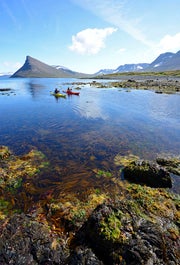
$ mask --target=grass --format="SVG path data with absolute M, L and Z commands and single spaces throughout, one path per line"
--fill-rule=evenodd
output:
M 103 78 L 124 76 L 124 75 L 129 76 L 134 76 L 132 75 L 141 76 L 148 76 L 146 75 L 155 76 L 171 76 L 180 77 L 180 70 L 175 70 L 173 71 L 169 71 L 153 72 L 127 72 L 111 74 L 103 75 Z

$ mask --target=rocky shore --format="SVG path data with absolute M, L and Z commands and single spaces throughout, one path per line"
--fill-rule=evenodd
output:
M 180 219 L 180 203 L 179 196 L 170 191 L 172 183 L 171 172 L 180 175 L 180 157 L 173 158 L 165 157 L 158 157 L 156 161 L 143 161 L 132 155 L 125 157 L 118 155 L 114 158 L 114 162 L 119 168 L 119 178 L 102 171 L 100 176 L 108 177 L 113 189 L 109 193 L 94 189 L 86 191 L 83 199 L 78 199 L 77 194 L 71 194 L 65 195 L 61 198 L 51 191 L 47 192 L 37 200 L 32 199 L 37 196 L 38 190 L 32 183 L 37 180 L 40 173 L 50 166 L 44 155 L 36 149 L 21 157 L 15 156 L 6 146 L 0 146 L 0 153 L 0 265 L 7 265 L 12 264 L 17 265 L 39 265 L 61 264 L 76 265 L 152 265 L 178 265 L 180 258 L 180 237 L 179 233 Z M 126 180 L 120 180 L 123 173 Z M 95 174 L 99 174 L 98 170 Z
M 180 92 L 180 78 L 179 76 L 175 76 L 147 75 L 134 75 L 136 74 L 130 75 L 118 75 L 102 76 L 100 77 L 101 79 L 110 80 L 107 85 L 107 86 L 111 87 L 124 88 L 130 88 L 137 89 L 152 90 L 156 92 L 157 93 L 175 93 Z M 97 83 L 99 83 L 98 80 Z M 96 83 L 95 81 L 94 84 Z M 100 88 L 100 83 L 99 86 Z

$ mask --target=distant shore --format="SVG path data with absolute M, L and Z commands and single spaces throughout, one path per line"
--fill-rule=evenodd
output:
M 133 75 L 126 74 L 128 75 L 112 75 L 100 76 L 94 79 L 99 80 L 101 79 L 108 80 L 110 81 L 110 86 L 125 88 L 145 89 L 149 90 L 153 90 L 158 93 L 175 93 L 180 92 L 180 76 L 156 75 L 138 75 L 132 74 Z M 95 80 L 94 84 L 97 84 Z

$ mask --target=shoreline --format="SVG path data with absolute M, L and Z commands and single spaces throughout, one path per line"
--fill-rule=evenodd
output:
M 109 80 L 109 82 L 106 82 L 110 85 L 108 87 L 112 86 L 112 87 L 123 88 L 141 89 L 148 90 L 152 90 L 156 92 L 157 93 L 168 93 L 168 94 L 180 92 L 180 77 L 172 76 L 165 76 L 145 75 L 123 75 L 115 76 L 117 75 L 111 76 L 103 76 L 98 78 L 94 78 L 98 81 L 94 81 L 93 82 L 89 84 L 92 84 L 99 87 L 107 87 L 107 85 L 106 86 L 97 80 Z

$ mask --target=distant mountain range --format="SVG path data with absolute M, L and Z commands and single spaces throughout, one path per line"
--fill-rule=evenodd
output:
M 178 53 L 173 53 L 169 52 L 161 54 L 151 63 L 150 64 L 146 63 L 131 64 L 127 64 L 121 65 L 117 68 L 115 69 L 102 69 L 96 73 L 95 74 L 95 75 L 110 74 L 116 73 L 135 72 L 156 72 L 165 71 L 180 70 L 180 51 L 176 52 Z
M 63 66 L 55 65 L 57 66 L 51 66 L 44 63 L 34 58 L 27 56 L 24 64 L 19 70 L 14 73 L 11 77 L 24 77 L 22 78 L 31 77 L 43 77 L 76 78 L 84 78 L 91 77 L 99 75 L 111 74 L 116 73 L 139 72 L 156 72 L 165 71 L 180 70 L 180 51 L 176 52 L 178 53 L 173 53 L 169 52 L 161 54 L 151 63 L 127 64 L 121 65 L 115 69 L 102 69 L 92 75 L 73 71 Z

